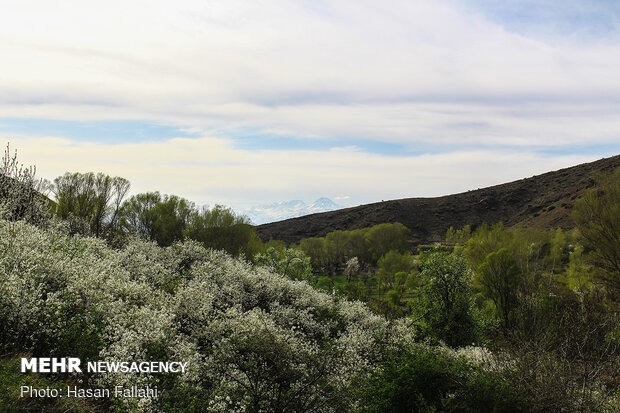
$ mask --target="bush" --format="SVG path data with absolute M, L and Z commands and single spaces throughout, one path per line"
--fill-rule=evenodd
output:
M 462 357 L 455 357 L 439 349 L 422 346 L 392 347 L 377 369 L 360 379 L 360 390 L 358 394 L 360 398 L 359 412 L 404 412 L 513 412 L 526 411 L 523 407 L 522 396 L 512 390 L 505 376 L 500 373 L 487 371 Z
M 390 342 L 413 341 L 408 332 L 398 323 L 390 324 L 383 318 L 373 314 L 361 303 L 347 301 L 315 290 L 306 281 L 294 281 L 263 267 L 256 268 L 224 253 L 206 249 L 196 242 L 190 241 L 162 249 L 151 242 L 132 240 L 121 250 L 111 249 L 100 239 L 69 236 L 56 229 L 43 230 L 22 222 L 10 223 L 0 220 L 0 345 L 3 352 L 30 352 L 33 356 L 76 355 L 87 359 L 136 361 L 154 359 L 187 361 L 191 367 L 186 375 L 115 374 L 84 376 L 87 385 L 103 387 L 161 385 L 168 395 L 159 399 L 113 399 L 111 409 L 138 411 L 184 410 L 228 412 L 232 409 L 274 411 L 347 411 L 352 407 L 351 385 L 353 377 L 378 359 L 382 343 L 389 338 Z
M 14 221 L 23 220 L 36 225 L 47 225 L 51 217 L 50 208 L 50 202 L 42 192 L 46 192 L 49 186 L 48 182 L 44 180 L 35 178 L 36 171 L 35 167 L 25 167 L 17 162 L 17 152 L 11 157 L 8 143 L 5 153 L 0 162 L 0 219 L 4 219 Z

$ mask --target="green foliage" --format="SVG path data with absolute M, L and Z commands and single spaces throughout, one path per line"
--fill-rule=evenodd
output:
M 517 289 L 520 282 L 521 273 L 508 249 L 503 248 L 498 251 L 490 253 L 479 267 L 475 277 L 476 285 L 481 287 L 483 293 L 492 300 L 495 305 L 498 317 L 500 318 L 505 329 L 511 329 L 514 325 L 514 312 L 518 306 Z
M 342 289 L 343 293 L 350 299 L 354 300 L 367 301 L 370 293 L 368 286 L 365 283 L 357 281 L 359 282 L 348 282 Z
M 562 229 L 558 228 L 551 236 L 549 242 L 549 252 L 546 258 L 547 262 L 544 264 L 549 270 L 551 278 L 556 273 L 561 272 L 566 260 L 566 256 L 565 252 L 568 244 L 566 236 Z
M 54 180 L 53 190 L 56 200 L 55 214 L 62 219 L 72 221 L 72 227 L 75 232 L 88 233 L 98 237 L 106 235 L 118 228 L 120 206 L 129 189 L 130 185 L 126 179 L 119 177 L 111 177 L 102 173 L 72 173 L 68 172 Z
M 299 248 L 310 258 L 312 267 L 317 270 L 323 270 L 326 266 L 327 262 L 327 251 L 324 238 L 307 238 L 301 240 Z
M 567 280 L 566 281 L 568 288 L 579 293 L 584 293 L 593 289 L 593 280 L 591 267 L 586 261 L 586 256 L 584 253 L 584 249 L 582 245 L 576 245 L 570 253 L 569 256 L 569 263 L 566 276 Z
M 381 257 L 378 261 L 378 268 L 377 275 L 381 288 L 385 290 L 393 288 L 395 281 L 395 275 L 400 272 L 408 273 L 414 269 L 414 262 L 413 258 L 409 252 L 401 253 L 395 250 L 391 250 Z
M 549 317 L 555 317 L 554 313 L 545 310 L 549 298 L 563 293 L 567 289 L 567 285 L 574 285 L 575 274 L 570 274 L 567 270 L 567 266 L 570 262 L 569 248 L 570 235 L 560 230 L 549 232 L 523 228 L 515 228 L 505 229 L 500 223 L 490 227 L 483 225 L 472 234 L 463 251 L 470 268 L 475 270 L 474 285 L 481 292 L 483 300 L 479 300 L 480 307 L 485 307 L 497 316 L 504 335 L 517 336 L 533 338 L 540 335 L 548 327 Z M 493 308 L 488 307 L 484 300 L 489 300 Z
M 446 237 L 446 244 L 451 245 L 457 247 L 463 246 L 471 237 L 471 225 L 465 225 L 462 229 L 456 230 L 452 227 L 447 230 Z
M 590 251 L 589 260 L 597 270 L 597 277 L 620 301 L 620 167 L 611 174 L 598 176 L 596 180 L 598 188 L 584 191 L 583 195 L 575 202 L 573 217 L 584 241 L 584 246 Z
M 471 268 L 477 269 L 486 259 L 489 254 L 497 251 L 502 248 L 506 248 L 511 244 L 512 234 L 510 230 L 506 230 L 501 222 L 490 227 L 486 223 L 478 227 L 467 243 L 464 253 Z
M 116 240 L 123 235 L 136 235 L 144 239 L 154 241 L 160 246 L 169 246 L 188 237 L 202 243 L 207 247 L 226 251 L 235 257 L 242 254 L 250 260 L 262 247 L 262 243 L 245 216 L 236 215 L 231 209 L 218 205 L 211 209 L 196 209 L 194 203 L 174 195 L 162 195 L 158 192 L 148 192 L 135 195 L 122 202 L 129 189 L 129 182 L 122 178 L 98 174 L 90 173 L 68 173 L 55 179 L 54 191 L 57 199 L 55 214 L 59 217 L 68 222 L 72 233 L 90 234 Z
M 470 344 L 476 340 L 475 334 L 476 328 L 472 312 L 471 272 L 467 268 L 465 259 L 460 256 L 443 252 L 433 252 L 426 257 L 422 263 L 421 285 L 416 291 L 416 298 L 411 303 L 414 318 L 417 330 L 424 336 L 436 341 L 440 340 L 453 347 L 461 346 Z
M 394 276 L 394 288 L 401 292 L 405 287 L 408 276 L 407 272 L 403 271 L 398 271 Z
M 418 287 L 420 282 L 419 278 L 419 274 L 417 271 L 411 272 L 413 273 L 408 274 L 404 285 L 404 288 L 408 290 L 412 290 Z
M 39 329 L 33 333 L 35 344 L 33 348 L 33 353 L 60 357 L 70 354 L 84 361 L 97 359 L 100 352 L 104 346 L 103 336 L 104 332 L 103 316 L 101 312 L 89 307 L 77 294 L 64 290 L 59 296 L 59 300 L 54 308 L 50 308 L 50 313 L 45 315 L 45 320 L 39 321 L 56 327 L 54 334 Z
M 393 289 L 386 292 L 383 299 L 376 304 L 381 314 L 382 314 L 391 319 L 396 319 L 403 316 L 403 310 L 401 307 L 401 301 L 402 295 L 397 289 Z
M 346 256 L 349 234 L 345 231 L 337 230 L 327 234 L 325 238 L 325 246 L 327 253 L 327 261 L 334 267 L 339 267 L 343 265 Z
M 155 242 L 161 246 L 168 246 L 178 241 L 182 240 L 191 214 L 194 208 L 194 204 L 182 198 L 172 195 L 161 195 L 158 191 L 134 195 L 123 203 L 120 213 L 122 228 L 127 232 Z
M 310 259 L 300 250 L 289 248 L 284 248 L 268 247 L 265 252 L 256 254 L 254 258 L 254 264 L 266 266 L 278 273 L 295 280 L 307 280 L 311 278 L 312 274 L 312 268 L 310 264 Z
M 366 237 L 368 241 L 370 251 L 374 262 L 378 261 L 379 259 L 390 251 L 397 251 L 403 253 L 408 250 L 407 240 L 409 239 L 410 233 L 409 229 L 399 223 L 389 224 L 380 224 L 369 228 Z
M 186 238 L 192 239 L 202 243 L 205 247 L 225 251 L 234 256 L 242 255 L 249 260 L 262 249 L 262 243 L 246 217 L 236 214 L 232 209 L 219 205 L 210 209 L 206 208 L 197 209 L 193 203 L 174 195 L 161 195 L 157 192 L 149 192 L 133 196 L 124 203 L 120 212 L 122 227 L 128 234 L 136 234 L 145 239 L 155 241 L 160 246 L 169 246 Z
M 557 411 L 596 412 L 617 412 L 619 399 L 617 378 L 620 377 L 620 344 L 610 339 L 610 333 L 618 321 L 618 315 L 602 312 L 600 298 L 593 294 L 586 294 L 577 302 L 564 301 L 556 320 L 550 320 L 547 331 L 542 332 L 539 336 L 506 348 L 510 355 L 507 360 L 514 366 L 513 385 L 520 392 L 527 395 L 527 404 L 530 411 L 540 412 Z M 550 305 L 547 311 L 555 311 Z
M 485 371 L 462 358 L 454 357 L 444 353 L 441 350 L 421 347 L 397 348 L 388 353 L 378 369 L 373 371 L 368 379 L 364 378 L 360 383 L 359 395 L 361 400 L 359 411 L 371 413 L 452 412 L 517 412 L 524 411 L 522 397 L 514 391 L 504 377 L 500 374 Z
M 386 223 L 367 228 L 349 231 L 335 231 L 328 233 L 326 237 L 302 239 L 299 246 L 311 259 L 312 265 L 315 271 L 334 274 L 343 268 L 348 260 L 354 257 L 358 258 L 360 264 L 376 265 L 379 259 L 390 251 L 396 251 L 404 254 L 408 249 L 408 240 L 410 232 L 405 226 L 399 223 L 390 224 Z
M 365 228 L 366 229 L 361 229 L 346 231 L 348 238 L 346 246 L 346 255 L 349 257 L 357 257 L 363 263 L 372 263 L 372 256 L 371 249 L 369 245 L 370 241 L 367 236 L 369 229 Z
M 198 211 L 193 211 L 189 216 L 189 221 L 185 233 L 188 238 L 201 242 L 205 247 L 225 251 L 233 256 L 239 256 L 241 255 L 250 261 L 262 248 L 262 244 L 248 218 L 242 215 L 238 215 L 231 209 L 217 204 L 213 209 L 204 208 Z

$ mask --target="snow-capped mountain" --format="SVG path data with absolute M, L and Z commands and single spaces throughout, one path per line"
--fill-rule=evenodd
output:
M 308 205 L 303 200 L 295 200 L 282 202 L 278 202 L 268 205 L 262 205 L 254 206 L 243 211 L 243 214 L 249 217 L 255 225 L 259 225 L 265 223 L 272 222 L 297 217 L 314 213 L 330 211 L 342 208 L 344 207 L 337 204 L 328 198 L 322 197 Z

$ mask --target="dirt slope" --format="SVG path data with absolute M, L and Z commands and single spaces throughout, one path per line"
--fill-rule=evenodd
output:
M 447 229 L 451 226 L 458 228 L 468 224 L 474 227 L 484 222 L 491 223 L 502 221 L 508 226 L 522 225 L 544 229 L 559 227 L 566 229 L 574 227 L 570 214 L 574 201 L 583 189 L 594 186 L 593 176 L 600 172 L 610 172 L 620 165 L 620 155 L 504 184 L 457 194 L 433 198 L 408 198 L 381 202 L 328 212 L 310 215 L 257 226 L 257 231 L 263 240 L 278 239 L 290 243 L 297 242 L 303 238 L 323 236 L 334 230 L 349 230 L 367 227 L 382 223 L 400 222 L 411 230 L 414 243 L 427 243 L 443 240 Z

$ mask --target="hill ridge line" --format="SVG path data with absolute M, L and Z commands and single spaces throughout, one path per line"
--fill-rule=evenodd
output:
M 620 154 L 591 162 L 547 172 L 527 178 L 468 191 L 434 197 L 421 197 L 403 198 L 378 202 L 326 212 L 312 214 L 256 226 L 258 233 L 263 240 L 278 239 L 293 244 L 304 238 L 321 237 L 334 230 L 352 230 L 384 223 L 400 222 L 411 230 L 413 242 L 417 244 L 442 241 L 449 226 L 460 228 L 466 225 L 478 226 L 484 222 L 489 223 L 502 222 L 508 226 L 520 225 L 544 229 L 559 227 L 569 229 L 574 227 L 570 213 L 574 201 L 583 190 L 594 185 L 593 177 L 598 173 L 608 173 L 620 166 Z

